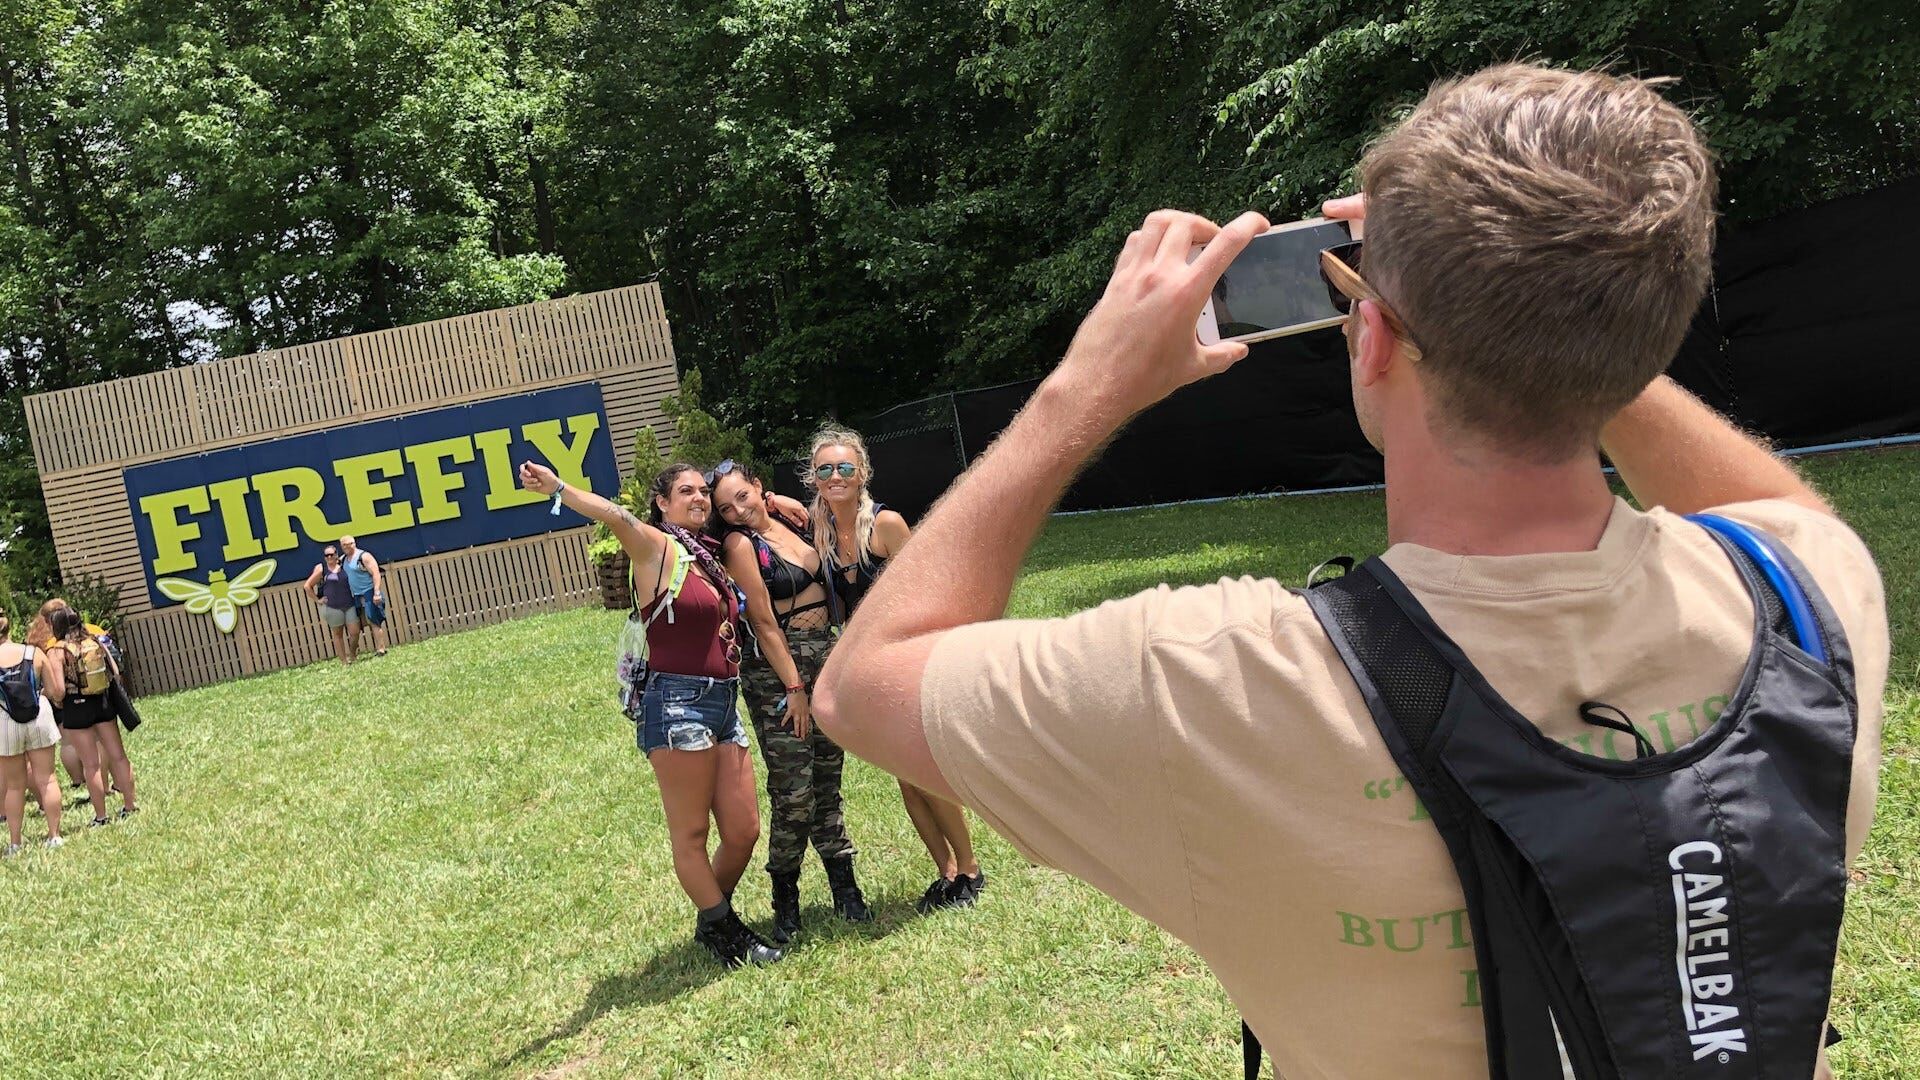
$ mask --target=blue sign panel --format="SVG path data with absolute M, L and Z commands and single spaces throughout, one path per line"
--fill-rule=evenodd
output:
M 192 604 L 242 585 L 248 590 L 307 578 L 325 544 L 350 534 L 382 563 L 580 526 L 585 520 L 569 509 L 553 515 L 550 500 L 519 487 L 518 467 L 526 459 L 547 464 L 569 485 L 611 496 L 619 482 L 600 386 L 586 383 L 364 423 L 133 467 L 123 473 L 152 601 L 157 608 L 183 599 Z

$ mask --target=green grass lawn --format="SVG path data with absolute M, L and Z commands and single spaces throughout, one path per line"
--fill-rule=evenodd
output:
M 689 944 L 690 914 L 672 876 L 658 800 L 627 723 L 611 708 L 610 656 L 620 614 L 594 610 L 550 615 L 408 646 L 345 671 L 330 663 L 145 701 L 148 725 L 130 739 L 147 811 L 134 821 L 75 835 L 68 848 L 0 863 L 0 1076 L 1227 1076 L 1238 1070 L 1237 1017 L 1194 954 L 1099 895 L 981 835 L 990 887 L 979 909 L 917 918 L 911 910 L 930 873 L 890 778 L 850 761 L 847 810 L 877 923 L 855 930 L 831 918 L 817 862 L 802 879 L 810 933 L 782 965 L 723 975 Z M 1920 492 L 1920 451 L 1814 459 L 1807 467 L 1867 537 L 1880 560 L 1895 624 L 1895 670 L 1878 821 L 1852 893 L 1834 1016 L 1848 1037 L 1834 1057 L 1846 1077 L 1920 1076 L 1920 547 L 1907 506 Z M 1150 585 L 1253 572 L 1295 582 L 1325 554 L 1376 551 L 1385 537 L 1380 496 L 1355 494 L 1058 519 L 1030 560 L 1013 607 L 1018 616 L 1060 614 Z M 753 921 L 766 921 L 767 880 L 756 862 L 738 900 Z

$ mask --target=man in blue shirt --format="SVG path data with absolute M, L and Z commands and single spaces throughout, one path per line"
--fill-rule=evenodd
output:
M 359 548 L 354 537 L 347 535 L 339 538 L 346 572 L 361 626 L 371 627 L 376 656 L 385 656 L 387 651 L 387 637 L 383 580 L 380 567 L 373 555 Z

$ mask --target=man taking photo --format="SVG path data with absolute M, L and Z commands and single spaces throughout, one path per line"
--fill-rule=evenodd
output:
M 1858 855 L 1873 814 L 1889 642 L 1881 583 L 1868 551 L 1796 472 L 1662 375 L 1710 278 L 1715 183 L 1710 156 L 1688 118 L 1640 80 L 1511 64 L 1442 84 L 1365 155 L 1360 196 L 1327 204 L 1327 216 L 1367 220 L 1363 252 L 1328 273 L 1351 307 L 1345 326 L 1356 414 L 1385 459 L 1389 551 L 1345 610 L 1362 612 L 1335 640 L 1327 605 L 1266 578 L 1149 591 L 1063 620 L 1001 621 L 1023 555 L 1072 477 L 1135 413 L 1245 357 L 1243 344 L 1199 345 L 1193 328 L 1214 280 L 1267 221 L 1249 213 L 1222 228 L 1191 214 L 1157 211 L 1126 242 L 1108 286 L 1059 365 L 1003 435 L 938 504 L 876 584 L 822 673 L 813 709 L 840 745 L 919 786 L 972 807 L 1031 858 L 1078 876 L 1188 943 L 1206 960 L 1284 1077 L 1423 1076 L 1543 1075 L 1676 1075 L 1737 1061 L 1733 1075 L 1808 1075 L 1816 1065 L 1846 862 Z M 1786 568 L 1779 587 L 1690 514 L 1707 511 L 1758 530 Z M 1481 954 L 1495 935 L 1545 951 L 1534 982 L 1502 962 L 1499 1007 Z M 1395 682 L 1396 666 L 1439 655 L 1445 668 L 1431 701 Z M 1510 754 L 1525 784 L 1473 773 L 1474 750 Z M 1732 752 L 1780 731 L 1808 733 L 1804 753 Z M 1806 856 L 1812 902 L 1765 863 Z M 1805 575 L 1798 640 L 1773 626 Z M 1644 512 L 1611 494 L 1599 450 L 1610 456 Z M 1626 858 L 1633 866 L 1582 892 L 1563 883 Z M 1780 974 L 1797 936 L 1814 943 L 1815 962 Z M 1824 843 L 1768 843 L 1769 829 L 1792 827 Z M 1417 777 L 1447 797 L 1430 807 L 1406 783 Z M 1522 907 L 1545 920 L 1514 939 Z M 1383 651 L 1369 635 L 1412 627 Z M 1782 792 L 1755 810 L 1752 792 Z

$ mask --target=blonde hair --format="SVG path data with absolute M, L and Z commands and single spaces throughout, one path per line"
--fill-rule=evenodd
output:
M 815 546 L 825 568 L 837 567 L 836 525 L 831 507 L 820 493 L 818 481 L 813 472 L 813 460 L 821 450 L 836 446 L 847 448 L 856 458 L 860 491 L 854 529 L 858 565 L 871 565 L 871 544 L 876 514 L 875 505 L 868 486 L 873 474 L 870 457 L 861 435 L 847 428 L 830 425 L 819 430 L 813 438 L 803 481 L 814 494 L 811 510 Z
M 1537 460 L 1558 461 L 1594 449 L 1600 426 L 1661 373 L 1675 354 L 1710 280 L 1716 186 L 1712 158 L 1687 114 L 1655 92 L 1656 81 L 1509 63 L 1436 85 L 1407 118 L 1371 145 L 1360 168 L 1368 204 L 1362 273 L 1405 321 L 1425 354 L 1421 370 L 1432 379 L 1439 427 L 1478 434 Z

